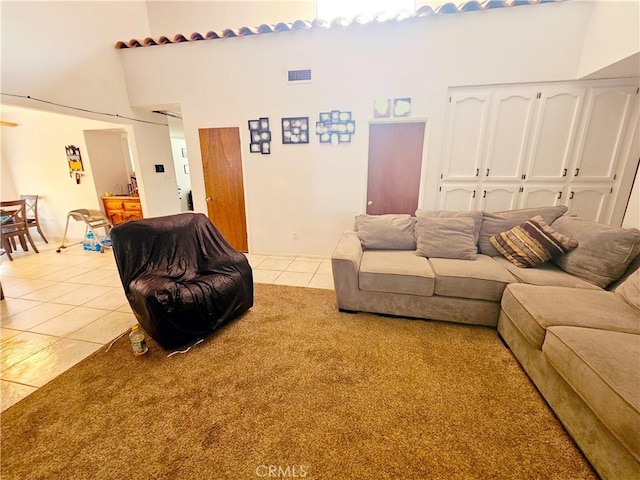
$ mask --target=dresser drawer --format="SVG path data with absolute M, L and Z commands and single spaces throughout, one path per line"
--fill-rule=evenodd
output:
M 119 209 L 123 209 L 123 201 L 118 199 L 103 199 L 103 202 L 106 209 L 111 210 Z
M 128 211 L 135 211 L 140 212 L 142 211 L 141 207 L 141 203 L 138 201 L 127 200 L 123 202 L 123 208 Z

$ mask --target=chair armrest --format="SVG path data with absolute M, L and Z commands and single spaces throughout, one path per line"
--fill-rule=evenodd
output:
M 363 254 L 363 247 L 355 231 L 346 231 L 339 241 L 331 257 L 334 283 L 338 306 L 339 309 L 358 311 L 359 307 L 358 297 L 359 287 L 358 277 L 360 264 Z

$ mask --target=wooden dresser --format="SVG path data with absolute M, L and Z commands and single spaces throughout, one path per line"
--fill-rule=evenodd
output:
M 103 196 L 102 199 L 106 215 L 113 225 L 116 225 L 125 221 L 135 219 L 142 219 L 143 217 L 140 200 L 140 198 L 136 196 Z

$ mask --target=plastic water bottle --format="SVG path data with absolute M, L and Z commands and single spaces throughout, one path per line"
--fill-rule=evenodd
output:
M 100 244 L 105 248 L 111 248 L 112 246 L 112 242 L 109 236 L 107 235 L 101 239 Z
M 89 251 L 94 251 L 95 249 L 95 239 L 93 234 L 90 230 L 86 235 L 84 240 L 83 243 L 83 249 Z
M 134 355 L 139 356 L 145 354 L 148 350 L 144 334 L 139 328 L 139 324 L 135 324 L 131 329 L 129 336 Z

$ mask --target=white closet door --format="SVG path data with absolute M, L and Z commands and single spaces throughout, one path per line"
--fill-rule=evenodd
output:
M 524 185 L 521 198 L 520 208 L 532 208 L 564 204 L 566 196 L 566 187 L 561 184 L 546 184 L 532 185 Z
M 588 185 L 584 186 L 572 185 L 567 199 L 568 213 L 577 215 L 588 220 L 604 222 L 605 211 L 610 194 L 611 186 L 606 186 Z
M 579 122 L 578 122 L 583 100 L 584 88 L 579 88 L 567 86 L 549 86 L 541 89 L 534 129 L 532 145 L 528 162 L 528 170 L 527 180 L 538 180 L 545 181 L 561 179 L 567 175 Z
M 590 180 L 601 181 L 613 180 L 617 161 L 621 152 L 623 140 L 631 110 L 636 95 L 637 87 L 632 86 L 628 87 L 598 87 L 590 88 L 585 107 L 585 124 L 583 128 L 579 147 L 576 151 L 576 168 L 570 173 L 580 181 Z
M 475 179 L 479 176 L 485 142 L 489 108 L 490 93 L 485 91 L 468 92 L 451 93 L 449 106 L 442 173 L 442 180 L 468 180 Z
M 483 185 L 479 200 L 479 209 L 489 212 L 501 211 L 514 209 L 517 207 L 519 195 L 519 185 L 490 185 Z
M 525 166 L 529 136 L 536 102 L 537 89 L 531 87 L 524 89 L 499 89 L 493 93 L 492 111 L 489 130 L 489 134 L 484 165 L 484 170 L 479 173 L 492 181 L 499 180 L 515 181 L 520 180 L 525 171 Z
M 440 186 L 439 194 L 438 207 L 440 210 L 461 211 L 474 210 L 477 203 L 478 192 L 476 185 L 464 184 L 449 184 Z

